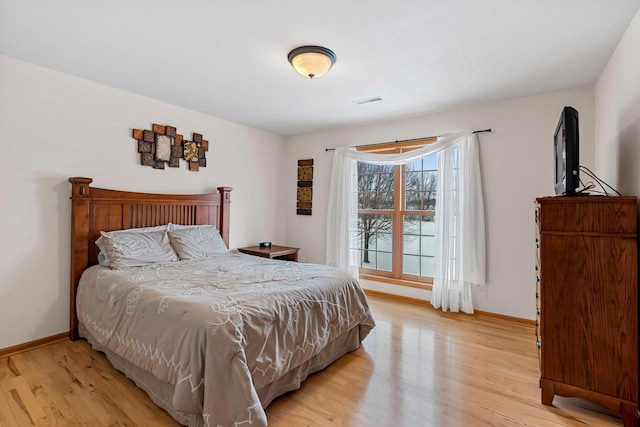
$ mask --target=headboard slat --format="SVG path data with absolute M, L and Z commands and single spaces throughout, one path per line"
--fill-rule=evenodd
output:
M 82 272 L 91 266 L 97 264 L 98 250 L 94 243 L 100 235 L 100 231 L 111 231 L 132 228 L 148 227 L 171 223 L 187 225 L 213 224 L 217 227 L 225 243 L 229 246 L 229 220 L 231 187 L 218 187 L 218 193 L 187 195 L 141 193 L 89 187 L 93 179 L 82 177 L 73 177 L 68 179 L 72 186 L 71 197 L 72 203 L 71 252 L 70 339 L 74 340 L 78 338 L 76 306 L 76 292 Z

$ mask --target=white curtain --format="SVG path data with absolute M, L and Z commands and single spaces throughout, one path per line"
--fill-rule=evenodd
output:
M 485 285 L 485 263 L 484 208 L 480 170 L 476 136 L 472 135 L 453 147 L 439 152 L 437 180 L 435 225 L 436 229 L 434 279 L 430 303 L 436 308 L 441 308 L 445 311 L 473 313 L 471 284 Z
M 441 166 L 439 159 L 438 187 L 436 194 L 436 229 L 440 237 L 436 236 L 436 266 L 431 303 L 444 310 L 473 312 L 470 284 L 484 284 L 485 264 L 484 215 L 476 135 L 470 131 L 438 138 L 437 142 L 409 152 L 397 154 L 379 154 L 368 152 L 359 152 L 352 148 L 336 148 L 331 178 L 327 225 L 327 264 L 350 272 L 357 277 L 358 273 L 356 248 L 357 224 L 357 161 L 376 164 L 403 165 L 439 151 L 439 158 L 452 158 Z M 447 181 L 449 185 L 440 192 L 441 181 Z M 455 182 L 459 183 L 459 187 L 453 187 Z M 448 251 L 438 254 L 438 250 Z M 457 219 L 448 218 L 451 214 Z M 448 175 L 441 178 L 441 174 Z

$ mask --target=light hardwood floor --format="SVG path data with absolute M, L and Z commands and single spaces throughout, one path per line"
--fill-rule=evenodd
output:
M 345 356 L 320 373 L 310 376 L 300 389 L 276 400 L 266 409 L 270 427 L 309 426 L 397 427 L 432 426 L 622 426 L 619 417 L 583 400 L 556 397 L 553 408 L 541 405 L 538 384 L 538 363 L 533 326 L 482 316 L 444 314 L 424 306 L 370 297 L 371 306 L 377 321 L 377 326 L 360 349 Z M 175 422 L 128 379 L 114 370 L 103 355 L 92 350 L 85 341 L 65 341 L 0 359 L 0 426 L 54 425 L 125 426 L 177 426 Z

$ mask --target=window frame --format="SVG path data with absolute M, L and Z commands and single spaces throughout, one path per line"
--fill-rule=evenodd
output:
M 391 271 L 387 271 L 363 267 L 359 267 L 360 277 L 365 279 L 430 290 L 433 283 L 433 278 L 403 273 L 404 216 L 408 215 L 419 216 L 435 216 L 435 211 L 417 210 L 407 210 L 405 202 L 406 196 L 405 176 L 406 170 L 405 165 L 394 166 L 394 210 L 379 209 L 371 210 L 364 210 L 358 209 L 358 214 L 392 215 L 392 266 Z M 436 137 L 358 147 L 356 150 L 385 154 L 406 152 L 420 148 L 437 141 Z

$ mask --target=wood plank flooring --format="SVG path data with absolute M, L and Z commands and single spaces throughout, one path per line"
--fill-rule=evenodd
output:
M 427 307 L 374 297 L 369 297 L 378 325 L 360 349 L 343 357 L 323 371 L 308 378 L 299 390 L 280 397 L 266 409 L 270 427 L 313 426 L 380 427 L 503 426 L 621 426 L 620 417 L 584 400 L 555 397 L 553 408 L 541 405 L 538 384 L 538 363 L 533 326 L 482 316 L 444 314 Z M 113 368 L 102 354 L 92 350 L 85 341 L 65 341 L 0 359 L 0 426 L 177 426 L 170 416 L 153 404 L 146 394 Z

